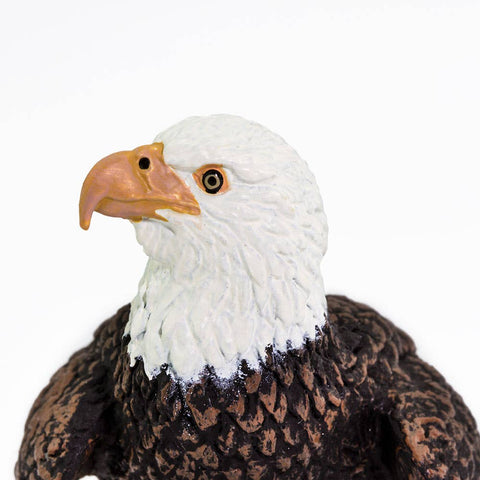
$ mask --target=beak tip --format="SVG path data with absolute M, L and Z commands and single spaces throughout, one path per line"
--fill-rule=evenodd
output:
M 83 230 L 87 231 L 89 229 L 90 225 L 90 220 L 82 219 L 80 219 L 80 226 Z

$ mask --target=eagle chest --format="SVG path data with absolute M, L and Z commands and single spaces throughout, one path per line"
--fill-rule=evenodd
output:
M 196 383 L 181 386 L 164 371 L 150 381 L 145 374 L 141 362 L 131 369 L 125 361 L 116 385 L 116 400 L 121 405 L 122 425 L 126 426 L 125 441 L 131 448 L 130 475 L 142 475 L 151 478 L 212 478 L 238 479 L 245 478 L 292 478 L 304 475 L 307 470 L 312 475 L 334 467 L 339 460 L 355 465 L 361 464 L 367 449 L 374 448 L 375 434 L 371 435 L 371 442 L 365 440 L 365 429 L 373 432 L 377 427 L 365 412 L 359 410 L 359 391 L 345 387 L 338 367 L 330 361 L 326 361 L 319 352 L 321 345 L 319 341 L 308 343 L 304 349 L 290 351 L 286 354 L 270 356 L 260 370 L 254 371 L 243 365 L 242 373 L 227 383 L 216 381 L 212 375 L 206 376 Z

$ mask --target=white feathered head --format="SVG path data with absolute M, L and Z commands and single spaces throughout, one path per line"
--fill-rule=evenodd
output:
M 314 178 L 306 164 L 284 140 L 261 125 L 230 114 L 205 117 L 191 117 L 173 126 L 157 136 L 153 144 L 127 152 L 120 152 L 100 161 L 88 175 L 83 187 L 80 208 L 82 227 L 88 228 L 92 211 L 132 219 L 139 242 L 150 259 L 132 306 L 126 334 L 130 335 L 129 352 L 133 363 L 141 357 L 147 375 L 153 378 L 163 367 L 180 380 L 198 379 L 208 364 L 218 376 L 226 379 L 236 372 L 241 360 L 246 360 L 253 369 L 264 359 L 266 346 L 279 351 L 301 347 L 306 338 L 314 338 L 325 318 L 326 304 L 320 266 L 327 244 L 327 224 L 320 195 Z

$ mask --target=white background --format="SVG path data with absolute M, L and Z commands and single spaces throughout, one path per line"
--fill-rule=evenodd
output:
M 150 1 L 27 1 L 3 3 L 0 16 L 1 235 L 2 309 L 0 441 L 1 478 L 10 479 L 28 409 L 53 372 L 77 349 L 87 343 L 97 325 L 133 297 L 146 260 L 128 222 L 95 214 L 90 231 L 84 233 L 78 225 L 78 198 L 83 178 L 94 163 L 106 154 L 151 142 L 158 131 L 191 114 L 236 113 L 264 124 L 282 135 L 311 164 L 321 189 L 330 223 L 330 246 L 323 268 L 327 291 L 344 293 L 372 305 L 414 336 L 421 356 L 436 366 L 462 395 L 476 417 L 480 419 L 479 355 L 480 181 L 480 4 L 474 0 L 334 1 Z

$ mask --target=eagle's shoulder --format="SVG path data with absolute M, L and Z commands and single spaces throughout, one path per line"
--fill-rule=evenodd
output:
M 404 332 L 372 308 L 364 304 L 352 300 L 344 296 L 334 295 L 327 295 L 328 307 L 328 317 L 324 329 L 323 348 L 330 357 L 335 359 L 340 369 L 351 371 L 354 364 L 366 373 L 367 365 L 369 372 L 376 365 L 384 365 L 388 371 L 397 366 L 400 358 L 408 354 L 415 354 L 415 345 L 412 339 Z
M 124 337 L 125 327 L 128 321 L 130 310 L 130 304 L 127 304 L 119 309 L 115 314 L 106 320 L 100 325 L 99 325 L 94 333 L 94 339 L 91 346 L 104 354 L 110 351 L 121 351 L 120 347 L 125 343 Z

